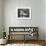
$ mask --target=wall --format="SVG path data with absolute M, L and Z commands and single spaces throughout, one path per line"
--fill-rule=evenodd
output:
M 0 0 L 0 39 L 2 36 L 2 0 Z
M 45 1 L 45 41 L 46 39 L 46 0 Z
M 5 0 L 4 3 L 4 22 L 3 22 L 5 27 L 5 31 L 6 31 L 8 36 L 9 32 L 9 27 L 11 26 L 15 27 L 13 26 L 17 27 L 15 26 L 35 26 L 39 27 L 39 39 L 45 39 L 45 19 L 43 18 L 45 18 L 44 14 L 45 16 L 44 10 L 45 12 L 44 8 L 45 8 L 44 4 L 44 0 Z M 32 7 L 32 20 L 17 20 L 16 17 L 16 9 L 17 6 L 20 7 L 22 6 L 25 7 L 23 6 Z

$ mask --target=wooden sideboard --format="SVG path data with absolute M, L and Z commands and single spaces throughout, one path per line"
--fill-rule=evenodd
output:
M 38 38 L 38 27 L 9 27 L 9 39 L 12 40 L 14 39 L 17 40 L 18 37 L 19 40 L 30 40 L 32 39 L 37 40 Z M 17 38 L 15 37 L 17 36 Z M 20 36 L 22 37 L 19 37 Z M 23 39 L 21 39 L 21 38 L 22 38 Z

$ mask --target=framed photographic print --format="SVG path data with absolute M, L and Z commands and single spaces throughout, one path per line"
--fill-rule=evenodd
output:
M 19 19 L 31 19 L 31 8 L 29 7 L 17 7 L 16 10 L 17 14 L 16 12 L 16 18 Z

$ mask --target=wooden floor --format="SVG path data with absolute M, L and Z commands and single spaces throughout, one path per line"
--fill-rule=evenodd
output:
M 43 46 L 46 46 L 46 42 L 43 40 L 11 40 L 7 43 L 20 43 L 29 44 L 27 43 L 31 44 L 29 43 L 34 44 L 39 44 Z
M 19 43 L 24 44 L 22 43 L 27 44 L 40 44 L 38 45 L 46 46 L 46 42 L 43 40 L 8 40 L 7 44 L 3 45 L 0 45 L 0 46 L 4 46 L 8 44 L 17 44 Z

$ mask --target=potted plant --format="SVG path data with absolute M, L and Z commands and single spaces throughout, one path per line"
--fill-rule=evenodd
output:
M 3 31 L 2 30 L 0 30 L 0 44 L 6 44 L 6 42 L 7 40 L 6 40 L 6 32 L 4 30 Z M 3 32 L 4 31 L 4 32 Z

